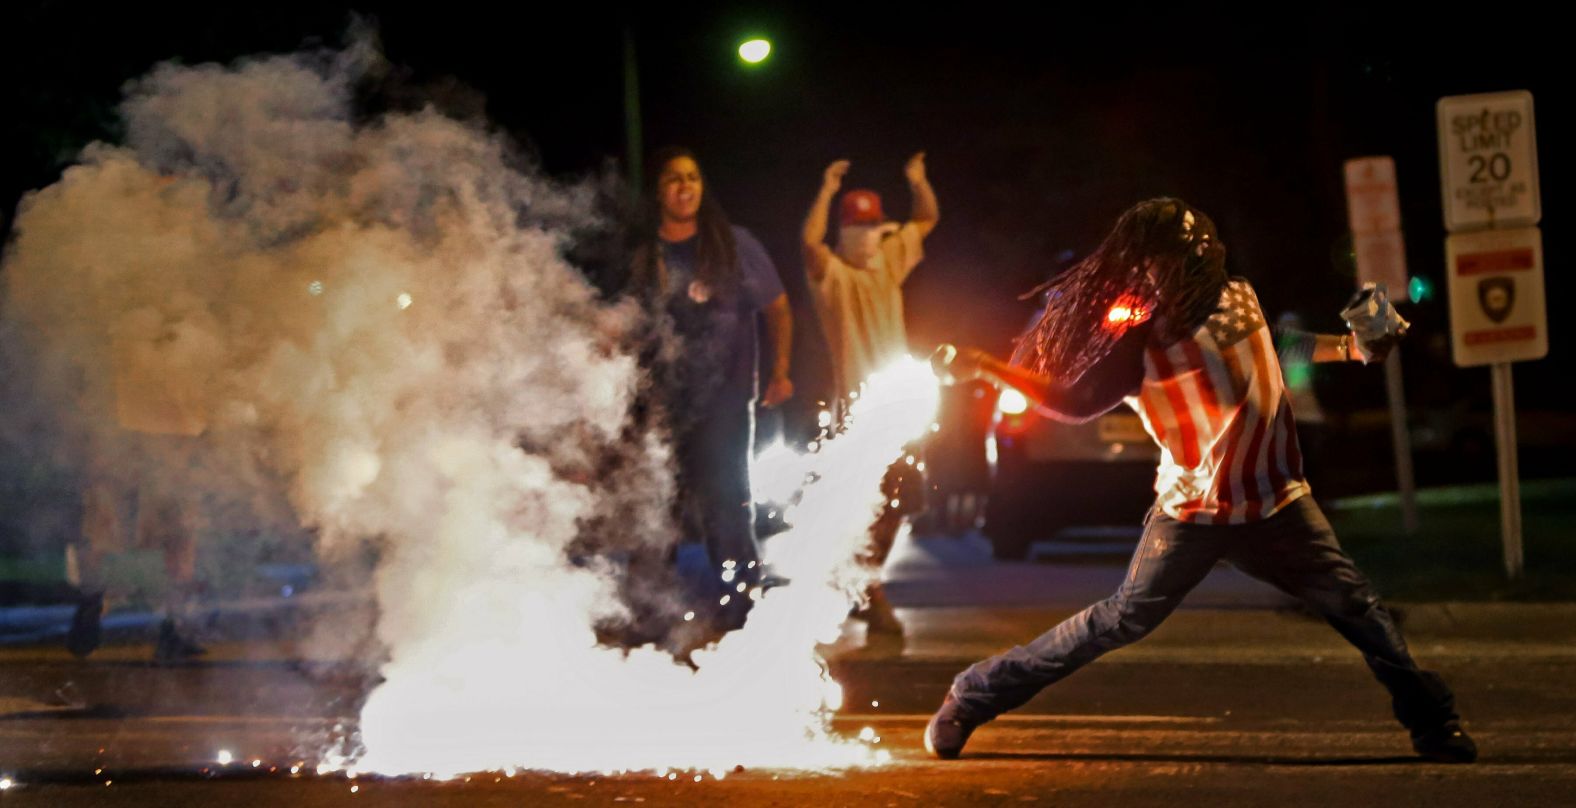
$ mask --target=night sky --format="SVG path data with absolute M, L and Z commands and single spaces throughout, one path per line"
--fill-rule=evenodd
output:
M 1551 358 L 1516 368 L 1522 408 L 1572 410 L 1560 392 L 1573 338 L 1556 316 L 1567 292 L 1564 184 L 1569 130 L 1560 112 L 1571 100 L 1561 28 L 1531 15 L 1503 22 L 1488 7 L 1431 17 L 1336 6 L 1243 15 L 1220 5 L 1170 4 L 1165 9 L 961 5 L 945 11 L 761 5 L 541 6 L 504 13 L 480 4 L 429 3 L 409 8 L 331 3 L 214 4 L 183 9 L 34 1 L 11 5 L 0 50 L 6 64 L 3 201 L 7 229 L 19 195 L 52 181 L 86 141 L 114 137 L 120 86 L 162 60 L 220 61 L 341 41 L 353 11 L 375 24 L 395 72 L 378 103 L 405 106 L 430 100 L 454 115 L 490 120 L 552 174 L 570 179 L 608 169 L 623 153 L 622 35 L 631 25 L 637 48 L 646 147 L 679 142 L 698 150 L 709 184 L 735 222 L 757 233 L 777 262 L 800 316 L 795 365 L 805 407 L 827 378 L 798 260 L 797 232 L 826 162 L 846 156 L 855 166 L 846 185 L 881 190 L 889 215 L 908 211 L 901 163 L 924 148 L 944 216 L 907 291 L 911 340 L 918 350 L 942 341 L 970 342 L 1003 352 L 1031 310 L 1015 297 L 1095 244 L 1123 208 L 1145 197 L 1178 194 L 1212 214 L 1228 246 L 1231 270 L 1254 279 L 1269 314 L 1296 309 L 1314 326 L 1331 329 L 1353 284 L 1340 167 L 1350 157 L 1388 153 L 1397 159 L 1410 270 L 1444 284 L 1434 103 L 1442 95 L 1527 88 L 1536 98 L 1552 337 Z M 1439 407 L 1466 400 L 1489 406 L 1488 370 L 1451 368 L 1443 288 L 1433 301 L 1404 309 L 1417 327 L 1404 355 L 1411 401 Z M 1335 367 L 1322 375 L 1320 389 L 1336 409 L 1383 406 L 1382 375 Z M 766 65 L 746 70 L 733 52 L 745 33 L 767 34 L 776 48 Z

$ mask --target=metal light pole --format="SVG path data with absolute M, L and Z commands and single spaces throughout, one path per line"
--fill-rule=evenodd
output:
M 626 22 L 623 28 L 623 72 L 625 144 L 625 164 L 628 175 L 627 179 L 632 202 L 638 203 L 643 175 L 643 126 L 640 102 L 639 73 L 633 22 Z M 750 37 L 738 46 L 738 57 L 749 67 L 756 67 L 767 59 L 772 50 L 771 42 L 763 37 Z
M 631 202 L 638 203 L 641 189 L 643 147 L 638 68 L 633 27 L 626 22 L 623 32 L 625 152 L 625 162 Z

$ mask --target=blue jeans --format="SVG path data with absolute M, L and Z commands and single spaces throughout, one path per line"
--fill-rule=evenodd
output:
M 679 432 L 675 445 L 683 533 L 686 541 L 699 541 L 710 566 L 709 575 L 699 581 L 689 575 L 691 595 L 704 591 L 707 585 L 714 591 L 699 602 L 707 609 L 715 608 L 719 625 L 729 630 L 742 625 L 753 601 L 735 588 L 739 582 L 751 587 L 761 578 L 761 553 L 755 530 L 755 514 L 749 475 L 754 432 L 754 402 L 747 398 L 722 398 L 686 416 L 689 420 Z M 724 585 L 720 577 L 725 564 L 731 561 L 735 569 L 730 583 Z M 729 599 L 726 605 L 719 603 L 723 594 Z
M 712 403 L 704 413 L 687 415 L 692 420 L 679 431 L 675 446 L 681 507 L 680 517 L 685 540 L 702 542 L 715 569 L 720 569 L 725 561 L 734 561 L 741 575 L 760 559 L 760 549 L 755 531 L 755 515 L 749 475 L 754 433 L 753 401 L 746 398 Z
M 1311 497 L 1304 496 L 1262 522 L 1224 526 L 1187 524 L 1153 512 L 1122 584 L 1114 595 L 1072 616 L 1033 641 L 973 665 L 955 678 L 951 693 L 964 717 L 980 723 L 1025 703 L 1044 688 L 1105 654 L 1141 639 L 1158 626 L 1221 558 L 1303 601 L 1362 653 L 1375 678 L 1390 691 L 1395 716 L 1409 729 L 1426 730 L 1457 719 L 1452 692 L 1436 674 L 1418 668 L 1392 618 L 1368 582 L 1339 545 L 1331 527 Z

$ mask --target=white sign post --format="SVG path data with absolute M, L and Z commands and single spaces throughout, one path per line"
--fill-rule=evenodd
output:
M 1520 578 L 1524 567 L 1513 383 L 1510 363 L 1543 358 L 1548 349 L 1540 231 L 1535 227 L 1541 218 L 1532 95 L 1524 90 L 1501 93 L 1447 97 L 1438 101 L 1437 112 L 1445 224 L 1450 233 L 1446 246 L 1454 361 L 1459 366 L 1490 365 L 1493 386 L 1505 569 L 1508 578 Z
M 1343 169 L 1359 287 L 1368 282 L 1383 283 L 1393 300 L 1406 301 L 1409 294 L 1395 165 L 1388 155 L 1347 160 Z M 1385 360 L 1386 386 L 1392 429 L 1392 441 L 1404 530 L 1408 535 L 1416 533 L 1418 523 L 1414 473 L 1404 393 L 1400 349 L 1396 347 Z

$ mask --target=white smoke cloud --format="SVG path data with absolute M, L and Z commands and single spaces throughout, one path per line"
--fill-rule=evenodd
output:
M 350 50 L 253 59 L 230 66 L 163 66 L 128 86 L 126 145 L 94 144 L 60 180 L 24 200 L 4 267 L 6 320 L 26 338 L 34 401 L 57 414 L 78 464 L 121 463 L 127 475 L 155 475 L 211 499 L 245 502 L 277 476 L 298 519 L 316 530 L 324 557 L 371 540 L 380 548 L 374 578 L 382 683 L 364 705 L 357 765 L 372 771 L 449 773 L 516 766 L 579 771 L 682 765 L 823 765 L 863 760 L 862 752 L 829 741 L 823 711 L 837 694 L 814 657 L 814 644 L 834 635 L 863 573 L 848 572 L 879 495 L 880 472 L 933 416 L 935 383 L 909 375 L 894 403 L 913 419 L 871 418 L 885 427 L 846 444 L 823 495 L 806 494 L 798 537 L 780 537 L 780 563 L 796 582 L 760 602 L 747 627 L 697 657 L 698 672 L 651 648 L 625 653 L 598 646 L 595 625 L 625 614 L 608 561 L 572 562 L 570 549 L 588 525 L 612 521 L 654 548 L 672 543 L 670 457 L 661 435 L 628 429 L 641 379 L 634 356 L 620 347 L 640 316 L 633 304 L 605 304 L 563 256 L 572 230 L 595 223 L 593 189 L 556 183 L 520 165 L 502 138 L 430 111 L 357 122 L 349 108 L 354 82 L 381 59 L 365 45 Z M 125 397 L 138 385 L 152 388 L 168 416 L 201 424 L 201 463 L 175 468 L 166 456 L 127 460 Z

